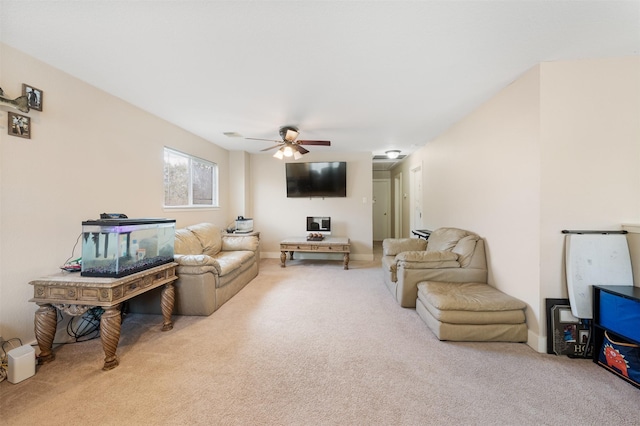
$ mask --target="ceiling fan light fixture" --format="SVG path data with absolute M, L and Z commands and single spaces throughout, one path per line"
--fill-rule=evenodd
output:
M 285 141 L 292 142 L 298 137 L 299 133 L 298 129 L 296 127 L 290 126 L 282 126 L 279 131 L 281 138 Z
M 399 156 L 401 151 L 399 150 L 390 150 L 385 152 L 387 158 L 391 159 L 395 159 Z
M 292 142 L 293 141 L 296 139 L 299 133 L 296 131 L 289 129 L 287 129 L 285 136 L 285 140 Z
M 246 138 L 244 139 L 257 140 L 262 140 L 276 142 L 276 145 L 260 150 L 261 151 L 269 151 L 273 149 L 277 149 L 273 157 L 280 159 L 286 157 L 290 158 L 292 157 L 296 160 L 300 159 L 305 154 L 309 152 L 309 151 L 301 145 L 327 146 L 331 146 L 331 142 L 327 140 L 297 140 L 299 132 L 297 127 L 289 126 L 284 126 L 279 129 L 281 140 L 276 140 L 257 138 Z

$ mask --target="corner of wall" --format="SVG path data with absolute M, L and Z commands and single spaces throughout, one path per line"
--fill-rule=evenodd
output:
M 540 353 L 547 353 L 547 344 L 546 337 L 540 335 L 528 329 L 528 336 L 527 345 L 531 347 L 534 350 Z

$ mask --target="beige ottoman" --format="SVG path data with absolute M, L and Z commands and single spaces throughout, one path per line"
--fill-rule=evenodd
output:
M 427 281 L 418 283 L 418 297 L 416 303 L 416 310 L 418 314 L 440 340 L 463 341 L 484 341 L 527 342 L 527 330 L 524 311 L 526 307 L 525 303 L 494 288 L 487 284 L 479 283 L 458 283 Z

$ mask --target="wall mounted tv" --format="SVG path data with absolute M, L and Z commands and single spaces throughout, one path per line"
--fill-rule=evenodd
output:
M 293 198 L 298 197 L 346 197 L 346 174 L 347 162 L 312 162 L 302 163 L 292 162 L 290 163 L 285 163 L 286 171 L 287 197 Z

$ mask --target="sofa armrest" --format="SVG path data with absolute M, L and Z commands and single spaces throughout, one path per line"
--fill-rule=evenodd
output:
M 217 274 L 219 274 L 221 269 L 220 265 L 216 259 L 210 256 L 201 254 L 199 255 L 190 255 L 174 254 L 174 261 L 178 263 L 178 271 L 183 274 L 196 274 L 210 272 Z
M 416 251 L 425 250 L 427 246 L 427 241 L 423 239 L 411 238 L 388 238 L 383 240 L 383 255 L 396 255 L 403 252 L 410 251 Z
M 256 236 L 228 235 L 223 235 L 222 240 L 222 246 L 221 251 L 239 251 L 243 250 L 250 251 L 257 251 L 259 246 L 259 238 Z
M 423 251 L 407 251 L 398 254 L 395 257 L 398 267 L 403 267 L 407 269 L 427 269 L 450 268 L 459 268 L 460 266 L 458 259 L 459 255 L 450 251 L 433 251 L 429 252 Z

